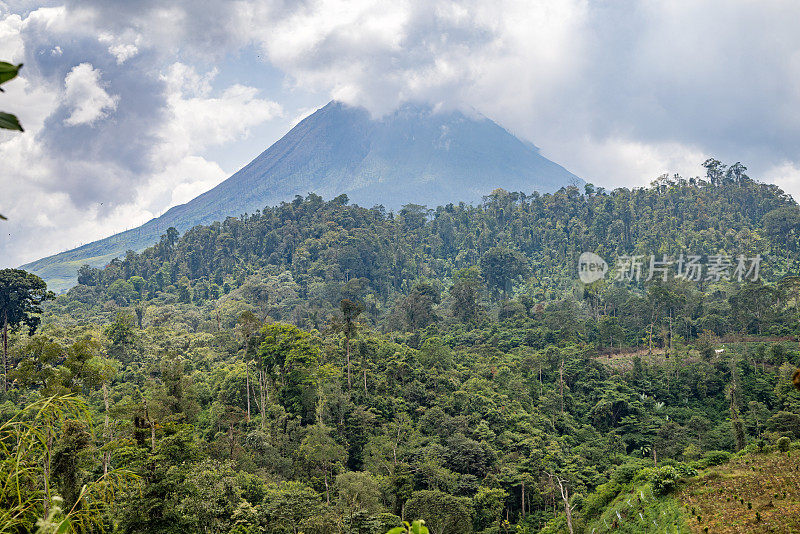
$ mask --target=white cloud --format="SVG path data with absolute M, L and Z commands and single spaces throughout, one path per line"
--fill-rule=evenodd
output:
M 100 71 L 95 69 L 90 63 L 82 63 L 72 69 L 65 78 L 65 92 L 64 99 L 71 112 L 70 116 L 65 119 L 65 123 L 72 126 L 86 124 L 90 125 L 102 118 L 117 107 L 118 97 L 107 93 L 100 80 L 101 75 Z
M 367 107 L 378 116 L 405 100 L 420 100 L 444 107 L 473 108 L 540 146 L 544 154 L 600 187 L 644 185 L 663 172 L 700 173 L 699 163 L 709 156 L 746 163 L 752 176 L 774 181 L 797 196 L 800 189 L 800 36 L 796 31 L 800 3 L 784 1 L 636 2 L 506 0 L 490 3 L 474 0 L 312 0 L 301 2 L 265 2 L 261 0 L 146 2 L 108 2 L 104 0 L 66 0 L 67 7 L 40 8 L 24 16 L 0 8 L 0 57 L 30 63 L 0 101 L 2 107 L 17 111 L 29 131 L 18 137 L 0 136 L 0 159 L 14 162 L 14 197 L 45 204 L 51 212 L 39 222 L 47 235 L 40 256 L 55 245 L 106 234 L 116 224 L 139 221 L 218 183 L 226 174 L 209 150 L 239 141 L 260 124 L 285 115 L 279 105 L 229 76 L 239 52 L 255 46 L 272 68 L 286 74 L 285 94 L 296 88 Z M 100 173 L 107 169 L 117 190 L 128 185 L 132 193 L 110 207 L 76 209 L 108 195 L 73 177 L 67 185 L 51 158 L 68 159 L 72 131 L 56 131 L 66 120 L 95 126 L 79 141 L 90 148 L 62 165 Z M 15 239 L 13 249 L 0 243 L 0 254 L 20 258 L 24 247 Z M 69 98 L 64 84 L 70 66 L 80 64 L 78 72 Z M 80 234 L 64 229 L 67 216 L 81 216 Z M 5 210 L 10 214 L 24 214 L 23 201 Z M 91 144 L 101 138 L 124 140 L 117 145 Z M 24 232 L 36 233 L 39 223 L 31 222 Z M 139 143 L 127 152 L 123 143 L 130 139 Z M 305 108 L 317 98 L 286 107 Z M 46 151 L 36 135 L 50 142 Z M 289 109 L 289 120 L 300 112 Z M 12 181 L 0 176 L 0 186 Z
M 800 164 L 788 161 L 784 161 L 773 166 L 763 173 L 762 177 L 764 180 L 775 184 L 792 195 L 796 200 L 800 199 Z
M 131 31 L 127 31 L 123 36 L 119 36 L 106 32 L 100 34 L 98 41 L 108 45 L 108 52 L 115 57 L 118 65 L 122 65 L 124 62 L 138 54 L 141 41 L 141 35 Z
M 153 167 L 161 170 L 154 176 L 141 199 L 157 211 L 161 211 L 172 205 L 183 203 L 216 185 L 228 176 L 219 165 L 198 155 L 210 147 L 220 146 L 248 137 L 250 128 L 282 116 L 283 111 L 280 105 L 271 101 L 259 98 L 257 89 L 240 85 L 233 85 L 227 88 L 218 96 L 213 96 L 212 83 L 217 74 L 216 69 L 200 75 L 194 68 L 182 63 L 173 63 L 161 78 L 166 82 L 168 110 L 165 123 L 160 129 L 160 142 L 153 155 Z
M 257 89 L 239 84 L 223 84 L 220 90 L 211 86 L 217 73 L 215 69 L 200 74 L 188 65 L 173 63 L 159 80 L 157 67 L 152 77 L 157 83 L 137 92 L 117 93 L 123 85 L 114 69 L 121 57 L 114 57 L 100 69 L 95 61 L 83 61 L 60 76 L 44 76 L 35 51 L 40 50 L 53 59 L 52 50 L 59 46 L 65 62 L 76 55 L 76 43 L 62 38 L 64 10 L 35 11 L 26 17 L 0 15 L 0 51 L 4 58 L 26 62 L 23 76 L 4 86 L 8 91 L 0 96 L 3 110 L 16 111 L 27 130 L 23 134 L 0 131 L 0 157 L 5 167 L 0 179 L 0 212 L 9 217 L 0 234 L 0 265 L 13 266 L 86 243 L 146 222 L 175 204 L 182 203 L 222 181 L 230 173 L 203 152 L 248 137 L 250 129 L 283 114 L 280 105 L 259 96 Z M 131 154 L 132 161 L 141 167 L 137 170 L 114 154 L 98 153 L 98 157 L 53 153 L 51 143 L 71 142 L 69 133 L 64 139 L 52 138 L 53 128 L 62 123 L 69 125 L 93 125 L 92 131 L 81 135 L 80 144 L 91 143 L 94 135 L 120 137 L 120 146 L 154 136 L 144 151 Z M 158 106 L 156 119 L 132 125 L 139 139 L 133 139 L 115 129 L 127 95 L 142 96 L 141 108 Z M 121 42 L 113 39 L 98 40 L 83 26 L 79 31 L 104 52 L 114 54 L 110 48 Z M 100 193 L 78 205 L 75 200 L 76 190 L 90 195 L 96 187 Z M 118 201 L 102 192 L 108 187 L 123 188 Z M 137 54 L 124 58 L 122 69 L 128 70 Z M 77 17 L 85 22 L 93 17 L 82 11 Z M 114 121 L 101 120 L 113 115 Z

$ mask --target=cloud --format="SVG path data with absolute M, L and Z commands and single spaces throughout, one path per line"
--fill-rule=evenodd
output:
M 153 168 L 159 169 L 152 181 L 154 185 L 146 189 L 142 199 L 155 211 L 160 212 L 173 205 L 185 202 L 213 187 L 227 177 L 219 165 L 198 155 L 210 147 L 220 146 L 246 138 L 251 127 L 283 116 L 283 108 L 277 103 L 259 98 L 257 89 L 236 84 L 226 88 L 217 96 L 213 96 L 212 83 L 218 74 L 215 69 L 201 75 L 193 67 L 179 62 L 171 65 L 161 77 L 166 87 L 167 114 L 159 134 L 160 143 L 153 153 Z
M 85 124 L 91 125 L 99 119 L 106 117 L 108 113 L 116 109 L 119 97 L 109 95 L 101 84 L 100 77 L 100 72 L 89 63 L 82 63 L 72 69 L 65 78 L 65 93 L 64 97 L 66 105 L 72 110 L 70 115 L 65 119 L 64 123 L 73 126 Z
M 217 184 L 230 174 L 204 152 L 246 138 L 252 128 L 283 115 L 281 106 L 260 96 L 258 89 L 242 84 L 212 85 L 218 72 L 213 68 L 203 70 L 178 62 L 165 63 L 153 44 L 144 44 L 138 32 L 125 30 L 110 37 L 97 29 L 97 15 L 85 9 L 71 10 L 58 7 L 33 10 L 25 15 L 0 13 L 0 57 L 26 63 L 21 77 L 8 84 L 2 99 L 2 108 L 17 112 L 26 128 L 25 134 L 0 133 L 0 156 L 5 168 L 0 180 L 0 212 L 9 217 L 0 234 L 0 265 L 15 265 L 138 225 Z
M 141 42 L 141 36 L 135 32 L 131 31 L 127 31 L 124 35 L 118 36 L 105 32 L 100 34 L 98 38 L 99 42 L 108 44 L 108 51 L 116 58 L 118 66 L 122 64 L 127 60 L 135 56 L 139 51 L 139 46 Z
M 594 182 L 611 185 L 639 185 L 664 172 L 700 173 L 699 163 L 708 156 L 746 163 L 754 176 L 767 175 L 785 160 L 799 165 L 796 148 L 800 143 L 800 35 L 793 29 L 800 13 L 797 2 L 594 2 L 574 0 L 559 2 L 501 0 L 490 5 L 479 2 L 346 2 L 322 0 L 279 12 L 268 8 L 254 12 L 271 20 L 256 20 L 246 28 L 272 62 L 286 72 L 297 86 L 312 87 L 348 102 L 368 107 L 375 114 L 383 114 L 405 100 L 420 100 L 447 106 L 473 107 L 542 147 L 543 153 Z M 800 193 L 800 181 L 784 180 L 789 192 Z
M 446 107 L 474 108 L 541 146 L 544 153 L 593 180 L 632 184 L 644 183 L 685 154 L 715 155 L 723 159 L 745 160 L 755 173 L 763 173 L 785 159 L 794 161 L 800 134 L 800 39 L 792 26 L 800 15 L 800 4 L 776 0 L 760 3 L 717 0 L 701 3 L 684 0 L 666 3 L 627 1 L 612 3 L 583 0 L 501 0 L 490 5 L 477 0 L 385 1 L 310 0 L 301 2 L 247 0 L 208 2 L 175 1 L 165 8 L 162 3 L 84 0 L 68 4 L 73 10 L 90 13 L 95 23 L 131 40 L 133 35 L 165 55 L 178 53 L 191 62 L 199 58 L 213 63 L 248 46 L 256 46 L 271 65 L 286 73 L 289 85 L 369 108 L 376 116 L 390 111 L 403 101 L 419 100 Z M 682 155 L 659 157 L 658 169 L 642 177 L 640 162 L 674 147 Z M 629 154 L 628 164 L 619 168 L 619 154 Z M 611 151 L 607 160 L 593 156 L 603 149 Z M 641 146 L 644 154 L 634 157 L 633 146 Z
M 14 197 L 43 203 L 56 211 L 19 230 L 32 236 L 41 226 L 55 243 L 83 240 L 153 215 L 221 181 L 226 173 L 213 155 L 215 148 L 234 146 L 262 124 L 280 118 L 288 121 L 330 97 L 366 107 L 378 116 L 409 100 L 478 111 L 541 147 L 542 153 L 598 186 L 644 185 L 663 172 L 700 173 L 699 163 L 709 156 L 746 163 L 752 176 L 772 180 L 798 196 L 800 186 L 800 36 L 795 29 L 800 3 L 779 0 L 691 2 L 498 0 L 492 4 L 475 0 L 222 0 L 215 2 L 192 0 L 66 0 L 45 5 L 25 0 L 9 8 L 0 2 L 0 56 L 26 62 L 23 78 L 0 100 L 4 108 L 17 109 L 28 131 L 18 138 L 0 137 L 0 159 L 16 162 Z M 244 53 L 254 50 L 263 58 L 265 71 L 279 71 L 274 84 L 291 103 L 282 106 L 230 73 Z M 33 259 L 15 237 L 12 245 L 0 244 L 0 256 Z M 79 234 L 65 231 L 61 213 L 86 217 Z M 68 99 L 66 77 L 75 76 L 74 96 Z M 22 200 L 5 211 L 25 214 Z M 319 96 L 302 100 L 297 93 Z

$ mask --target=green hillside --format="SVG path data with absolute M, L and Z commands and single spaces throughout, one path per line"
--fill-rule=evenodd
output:
M 182 235 L 169 229 L 155 246 L 112 262 L 104 269 L 81 267 L 78 286 L 52 300 L 27 325 L 11 323 L 6 390 L 0 391 L 0 533 L 33 531 L 38 520 L 53 531 L 139 533 L 384 534 L 405 520 L 424 519 L 432 534 L 527 534 L 572 532 L 722 532 L 794 529 L 800 432 L 799 348 L 798 206 L 781 191 L 710 162 L 707 179 L 664 178 L 641 190 L 564 189 L 544 196 L 496 191 L 480 205 L 406 206 L 396 214 L 351 205 L 343 195 L 328 201 L 312 194 L 251 215 L 193 228 Z M 578 281 L 578 257 L 587 250 L 613 261 L 624 255 L 695 255 L 706 268 L 701 278 L 602 279 L 586 286 Z M 733 274 L 739 256 L 763 256 L 759 277 Z M 0 272 L 0 306 L 13 306 L 4 288 L 30 279 L 8 269 Z M 728 278 L 709 276 L 713 257 L 733 257 Z

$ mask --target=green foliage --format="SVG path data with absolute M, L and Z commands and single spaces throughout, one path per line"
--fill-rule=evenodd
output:
M 259 343 L 257 353 L 259 364 L 271 377 L 281 399 L 290 412 L 309 421 L 312 416 L 318 377 L 316 373 L 321 356 L 321 341 L 311 334 L 291 325 L 276 323 L 264 327 L 258 332 Z
M 5 62 L 0 61 L 0 85 L 18 76 L 22 64 L 15 65 Z M 4 112 L 0 112 L 0 129 L 16 130 L 21 132 L 23 130 L 16 116 Z M 0 88 L 0 92 L 3 92 L 2 88 Z
M 22 64 L 15 65 L 5 62 L 0 61 L 0 85 L 16 77 L 18 74 Z M 12 114 L 4 112 L 0 112 L 0 129 L 16 130 L 22 132 L 23 129 L 16 116 Z M 6 220 L 6 218 L 0 213 L 0 220 Z M 2 88 L 0 88 L 0 92 L 4 92 Z
M 425 518 L 425 524 L 436 534 L 469 534 L 472 530 L 472 507 L 470 499 L 462 497 L 453 496 L 438 490 L 422 490 L 414 493 L 406 504 L 406 511 L 409 516 Z
M 504 295 L 508 295 L 512 289 L 513 282 L 529 272 L 527 261 L 523 255 L 517 251 L 502 247 L 492 247 L 481 257 L 481 269 L 485 276 L 489 287 L 497 291 L 502 291 Z
M 311 488 L 298 482 L 288 481 L 273 485 L 267 487 L 263 503 L 263 511 L 267 524 L 272 525 L 275 532 L 278 528 L 297 533 L 303 522 L 314 516 L 321 505 L 319 495 Z
M 729 452 L 725 451 L 710 451 L 705 454 L 703 459 L 703 463 L 707 466 L 714 466 L 721 465 L 728 462 L 731 456 Z
M 79 397 L 67 395 L 44 398 L 15 413 L 0 425 L 0 503 L 0 533 L 15 533 L 29 529 L 35 522 L 42 532 L 79 532 L 101 527 L 117 491 L 128 488 L 136 476 L 126 470 L 113 470 L 95 479 L 89 478 L 80 470 L 80 465 L 87 454 L 90 443 L 86 429 L 92 427 L 93 422 L 85 404 Z M 50 475 L 69 500 L 65 502 L 50 485 L 41 485 L 39 481 L 48 480 Z M 62 430 L 60 436 L 55 435 L 56 428 Z
M 397 527 L 390 530 L 385 534 L 429 534 L 429 529 L 425 525 L 425 520 L 414 520 L 411 524 L 404 522 L 404 527 Z
M 586 518 L 594 518 L 598 516 L 618 494 L 622 489 L 623 486 L 618 481 L 610 481 L 600 485 L 584 500 L 583 513 Z
M 642 468 L 643 466 L 641 462 L 628 462 L 615 468 L 612 474 L 612 480 L 618 484 L 626 484 L 631 481 Z
M 26 326 L 30 336 L 34 333 L 40 323 L 43 303 L 54 298 L 53 292 L 48 292 L 45 282 L 35 275 L 19 269 L 2 269 L 0 273 L 0 323 L 12 328 L 22 325 Z
M 181 236 L 173 228 L 152 248 L 109 262 L 105 269 L 80 268 L 81 285 L 45 305 L 35 336 L 9 331 L 9 392 L 0 394 L 0 422 L 11 420 L 19 408 L 55 394 L 81 395 L 90 418 L 52 419 L 36 431 L 52 438 L 50 476 L 44 476 L 41 453 L 20 473 L 33 507 L 19 518 L 18 531 L 34 530 L 37 519 L 59 529 L 84 487 L 121 467 L 137 474 L 136 483 L 96 500 L 106 530 L 133 533 L 221 532 L 256 533 L 407 532 L 423 524 L 400 526 L 400 517 L 424 519 L 430 532 L 565 532 L 569 512 L 575 532 L 681 531 L 682 509 L 676 499 L 697 473 L 685 464 L 713 451 L 711 464 L 733 451 L 737 440 L 769 452 L 778 436 L 797 437 L 800 396 L 791 379 L 800 359 L 796 343 L 782 338 L 798 334 L 798 288 L 783 271 L 800 265 L 793 245 L 767 233 L 761 221 L 767 213 L 794 203 L 779 191 L 709 163 L 715 183 L 663 178 L 647 189 L 605 191 L 568 188 L 548 196 L 495 192 L 480 206 L 406 207 L 397 215 L 350 205 L 342 197 L 326 203 L 314 194 L 250 215 L 192 229 Z M 594 250 L 609 260 L 618 254 L 687 252 L 690 245 L 701 253 L 747 254 L 772 249 L 763 284 L 656 281 L 642 285 L 606 280 L 581 288 L 575 285 L 575 261 L 582 250 Z M 58 492 L 63 511 L 44 510 L 45 479 L 55 505 Z
M 672 466 L 668 465 L 653 469 L 648 478 L 652 485 L 654 492 L 658 495 L 668 494 L 675 486 L 680 478 L 680 473 Z
M 35 275 L 19 269 L 2 269 L 0 273 L 0 327 L 3 355 L 3 390 L 7 391 L 9 376 L 8 353 L 8 334 L 9 328 L 13 330 L 22 325 L 27 326 L 29 336 L 34 334 L 40 323 L 43 303 L 54 298 L 53 293 L 48 291 L 45 283 L 42 279 Z

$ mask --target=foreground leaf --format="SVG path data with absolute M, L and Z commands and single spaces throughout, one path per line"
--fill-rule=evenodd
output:
M 4 129 L 20 131 L 24 131 L 17 118 L 17 117 L 11 114 L 3 112 L 0 112 L 0 128 Z
M 14 78 L 18 75 L 19 71 L 23 64 L 15 65 L 5 62 L 0 62 L 0 84 L 4 83 Z

